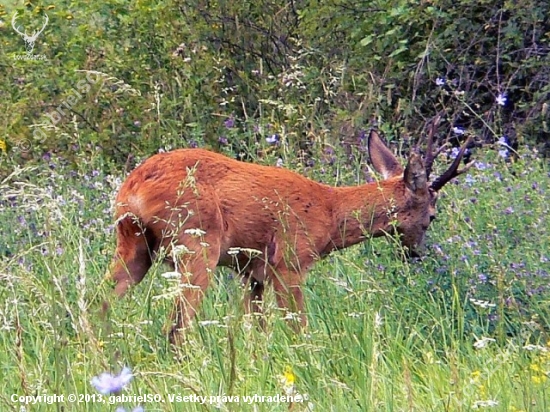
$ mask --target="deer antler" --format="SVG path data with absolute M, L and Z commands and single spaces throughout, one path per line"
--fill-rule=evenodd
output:
M 38 36 L 39 35 L 43 32 L 47 25 L 49 21 L 49 19 L 48 15 L 44 13 L 45 21 L 41 29 L 37 32 L 33 33 L 33 37 L 36 39 Z
M 27 33 L 22 33 L 16 26 L 16 21 L 18 17 L 18 12 L 17 12 L 13 15 L 12 20 L 12 26 L 15 31 L 20 35 L 24 37 L 28 36 L 25 34 Z
M 426 155 L 424 160 L 427 178 L 429 179 L 432 169 L 434 160 L 440 152 L 441 148 L 436 152 L 433 151 L 433 139 L 441 118 L 442 117 L 438 114 L 434 119 L 431 124 L 427 140 Z
M 45 20 L 44 24 L 40 30 L 36 30 L 29 36 L 26 32 L 21 32 L 16 26 L 16 21 L 18 17 L 18 12 L 17 12 L 13 15 L 12 20 L 12 26 L 15 31 L 25 39 L 25 41 L 31 41 L 36 40 L 39 35 L 43 32 L 47 25 L 49 21 L 49 18 L 47 14 L 44 14 Z
M 465 173 L 475 162 L 473 161 L 469 162 L 464 168 L 458 170 L 458 168 L 466 150 L 468 146 L 471 142 L 474 136 L 470 135 L 463 144 L 460 149 L 456 157 L 451 165 L 447 171 L 440 176 L 431 184 L 431 188 L 435 191 L 439 191 L 444 185 L 454 178 L 461 174 Z M 441 152 L 441 147 L 440 149 L 438 152 Z

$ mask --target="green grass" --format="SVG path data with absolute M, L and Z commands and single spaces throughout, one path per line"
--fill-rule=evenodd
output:
M 488 169 L 471 171 L 472 182 L 464 176 L 444 189 L 437 220 L 429 230 L 428 252 L 421 262 L 407 263 L 400 260 L 392 239 L 375 240 L 332 255 L 315 266 L 309 274 L 306 291 L 309 326 L 305 333 L 296 335 L 288 327 L 269 292 L 265 303 L 266 329 L 261 331 L 256 320 L 243 315 L 240 282 L 226 270 L 219 270 L 184 345 L 176 351 L 168 343 L 164 333 L 173 301 L 162 296 L 173 282 L 160 276 L 166 269 L 158 265 L 124 300 L 117 301 L 105 276 L 114 247 L 110 204 L 117 184 L 116 177 L 92 174 L 93 164 L 84 161 L 73 171 L 56 158 L 42 168 L 18 171 L 0 184 L 0 209 L 2 216 L 0 241 L 0 411 L 19 411 L 21 404 L 11 400 L 12 393 L 21 396 L 44 394 L 98 396 L 89 380 L 105 371 L 116 373 L 128 365 L 136 375 L 123 395 L 160 395 L 165 402 L 141 402 L 147 411 L 346 411 L 470 411 L 488 401 L 498 402 L 493 411 L 550 411 L 550 343 L 549 339 L 550 301 L 549 173 L 546 163 L 529 152 L 513 163 L 506 163 L 487 152 Z M 114 411 L 117 406 L 97 402 L 67 403 L 27 405 L 27 411 Z M 217 404 L 169 403 L 168 394 L 187 396 L 239 396 L 241 401 Z M 244 403 L 243 396 L 283 396 L 288 389 L 308 399 L 298 403 Z M 291 390 L 281 379 L 289 367 L 295 380 Z M 307 171 L 310 175 L 331 180 L 316 167 Z M 139 402 L 121 402 L 127 408 L 134 408 Z

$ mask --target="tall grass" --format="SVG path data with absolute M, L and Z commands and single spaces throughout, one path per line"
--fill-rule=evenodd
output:
M 272 293 L 268 293 L 265 304 L 266 329 L 258 328 L 258 319 L 244 315 L 242 307 L 243 292 L 238 277 L 228 270 L 219 270 L 184 345 L 175 350 L 164 335 L 173 301 L 162 296 L 175 280 L 161 276 L 167 269 L 158 264 L 124 300 L 116 300 L 105 276 L 114 246 L 110 205 L 121 177 L 106 175 L 94 159 L 79 163 L 79 169 L 72 169 L 60 159 L 45 157 L 41 168 L 17 170 L 0 183 L 1 232 L 0 237 L 0 409 L 8 411 L 114 411 L 120 404 L 130 409 L 140 404 L 148 411 L 285 411 L 468 411 L 484 407 L 497 411 L 550 411 L 550 340 L 549 335 L 550 301 L 549 171 L 546 163 L 527 151 L 514 161 L 506 161 L 490 150 L 469 175 L 448 186 L 439 203 L 438 220 L 429 228 L 428 251 L 421 261 L 403 262 L 392 239 L 375 240 L 332 255 L 314 267 L 307 280 L 306 297 L 309 325 L 305 334 L 293 334 L 277 307 Z M 305 170 L 291 154 L 282 160 L 286 166 L 331 183 L 351 183 L 362 178 L 362 167 L 341 168 L 349 160 L 337 156 L 328 163 L 323 152 Z M 117 373 L 125 366 L 131 367 L 135 377 L 123 395 L 160 395 L 164 402 L 111 399 L 102 404 L 90 380 L 104 371 Z M 12 395 L 23 396 L 46 394 L 79 394 L 89 402 L 24 405 L 11 399 Z M 169 401 L 168 394 L 186 396 L 239 396 L 239 402 L 186 403 Z M 292 403 L 244 402 L 243 396 L 270 396 L 300 393 L 303 401 Z M 277 160 L 267 152 L 263 162 L 273 163 Z

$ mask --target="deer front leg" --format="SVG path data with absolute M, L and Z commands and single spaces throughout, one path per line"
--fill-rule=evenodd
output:
M 181 273 L 182 290 L 175 300 L 175 306 L 171 317 L 172 321 L 172 326 L 169 335 L 170 342 L 175 345 L 181 343 L 183 336 L 183 330 L 188 327 L 195 315 L 209 285 L 211 276 L 217 265 L 219 257 L 219 250 L 203 250 L 195 255 L 190 259 L 180 259 L 181 267 L 179 270 Z

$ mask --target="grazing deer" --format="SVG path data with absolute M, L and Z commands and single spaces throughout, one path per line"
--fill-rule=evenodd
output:
M 148 159 L 131 173 L 123 184 L 116 200 L 116 223 L 117 245 L 112 271 L 116 294 L 122 296 L 131 285 L 142 281 L 159 251 L 164 250 L 167 262 L 181 274 L 182 290 L 176 299 L 170 338 L 173 343 L 177 338 L 177 331 L 187 325 L 194 316 L 211 280 L 211 272 L 218 266 L 229 266 L 239 270 L 247 286 L 246 307 L 248 311 L 259 311 L 265 282 L 273 285 L 278 305 L 298 314 L 301 325 L 306 325 L 302 287 L 307 272 L 314 263 L 334 250 L 346 248 L 370 238 L 394 234 L 399 235 L 402 245 L 412 254 L 416 254 L 423 243 L 426 230 L 435 217 L 438 192 L 446 183 L 466 170 L 471 164 L 460 170 L 458 168 L 470 139 L 465 142 L 449 169 L 430 184 L 429 177 L 434 159 L 440 151 L 432 151 L 434 126 L 428 137 L 426 157 L 423 161 L 417 150 L 413 151 L 404 170 L 376 131 L 369 132 L 368 149 L 373 167 L 385 180 L 353 187 L 333 187 L 313 181 L 289 170 L 241 162 L 210 151 L 199 149 L 183 149 L 156 155 Z M 260 251 L 256 256 L 242 253 L 243 249 Z

